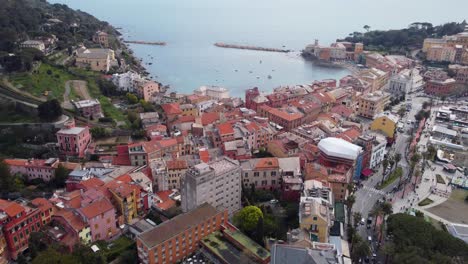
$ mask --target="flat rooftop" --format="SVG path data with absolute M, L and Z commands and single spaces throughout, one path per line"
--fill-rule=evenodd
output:
M 152 248 L 177 235 L 187 230 L 196 226 L 202 222 L 220 213 L 212 206 L 205 202 L 204 204 L 195 209 L 183 214 L 179 215 L 174 218 L 163 223 L 137 236 L 148 248 Z

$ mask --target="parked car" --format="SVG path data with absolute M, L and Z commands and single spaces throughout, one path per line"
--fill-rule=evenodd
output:
M 367 229 L 370 229 L 372 225 L 372 221 L 373 219 L 370 215 L 367 220 Z

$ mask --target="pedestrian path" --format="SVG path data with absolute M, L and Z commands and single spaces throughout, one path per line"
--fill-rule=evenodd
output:
M 375 189 L 375 188 L 370 187 L 366 186 L 363 186 L 363 189 L 377 194 L 384 195 L 385 197 L 386 193 L 384 191 Z

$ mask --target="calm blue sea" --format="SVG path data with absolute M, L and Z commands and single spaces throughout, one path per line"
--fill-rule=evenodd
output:
M 461 21 L 467 17 L 468 1 L 464 0 L 310 0 L 114 0 L 52 0 L 53 3 L 64 3 L 73 8 L 82 10 L 123 29 L 124 36 L 131 40 L 164 41 L 169 45 L 160 46 L 130 45 L 137 56 L 143 59 L 148 70 L 155 79 L 165 84 L 170 84 L 173 90 L 188 93 L 202 85 L 219 85 L 230 89 L 232 95 L 241 97 L 246 89 L 257 86 L 262 90 L 269 91 L 280 85 L 305 84 L 317 79 L 339 78 L 349 73 L 346 69 L 324 68 L 305 61 L 296 53 L 288 54 L 216 48 L 213 44 L 219 42 L 254 45 L 277 48 L 291 49 L 298 52 L 306 45 L 318 38 L 322 44 L 328 44 L 355 31 L 364 31 L 363 26 L 367 24 L 376 29 L 403 28 L 416 21 L 425 21 L 437 24 L 452 21 Z

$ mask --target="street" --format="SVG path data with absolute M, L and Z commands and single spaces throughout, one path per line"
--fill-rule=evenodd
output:
M 396 180 L 381 190 L 377 190 L 375 187 L 382 181 L 384 170 L 383 166 L 378 166 L 378 170 L 370 177 L 368 179 L 361 182 L 362 186 L 354 194 L 356 199 L 351 212 L 360 212 L 366 222 L 370 212 L 379 199 L 386 198 L 386 200 L 394 202 L 398 198 L 394 197 L 396 193 L 391 191 L 395 188 L 398 188 L 399 180 Z M 387 156 L 392 156 L 399 152 L 402 157 L 398 164 L 394 165 L 391 170 L 395 170 L 397 166 L 402 167 L 403 172 L 402 183 L 409 178 L 409 174 L 410 166 L 407 159 L 407 147 L 411 144 L 407 141 L 411 138 L 410 134 L 417 129 L 417 124 L 407 124 L 409 120 L 415 121 L 414 116 L 422 109 L 422 105 L 425 101 L 429 101 L 428 98 L 420 97 L 416 97 L 414 94 L 406 96 L 411 100 L 407 100 L 412 106 L 411 110 L 400 120 L 404 125 L 403 132 L 399 132 L 393 145 L 389 148 L 387 148 Z M 363 239 L 367 240 L 370 235 L 372 238 L 371 249 L 374 254 L 377 248 L 376 242 L 376 238 L 373 233 L 373 228 L 367 229 L 366 224 L 358 226 L 358 232 Z M 394 110 L 397 111 L 400 106 L 396 105 Z M 374 227 L 374 221 L 371 226 Z M 387 172 L 386 177 L 390 174 Z M 351 215 L 349 219 L 353 219 Z

